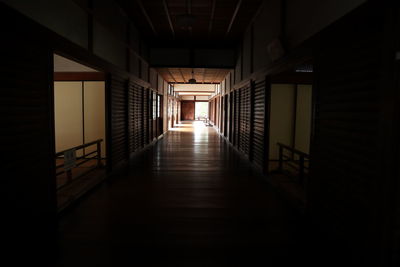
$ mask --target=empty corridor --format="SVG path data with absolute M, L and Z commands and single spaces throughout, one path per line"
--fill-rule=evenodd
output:
M 300 263 L 306 252 L 304 234 L 302 217 L 287 204 L 283 198 L 260 177 L 252 171 L 247 162 L 228 146 L 212 127 L 205 127 L 203 122 L 195 122 L 194 126 L 190 123 L 181 124 L 167 133 L 163 139 L 140 155 L 133 163 L 128 173 L 104 183 L 85 198 L 75 207 L 62 216 L 59 227 L 59 239 L 60 247 L 59 266 L 243 266 L 284 266 L 289 263 Z

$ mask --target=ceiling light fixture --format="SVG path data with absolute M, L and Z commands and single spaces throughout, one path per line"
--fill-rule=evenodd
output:
M 196 79 L 194 77 L 194 73 L 192 68 L 192 77 L 193 78 L 189 79 L 189 84 L 196 84 Z

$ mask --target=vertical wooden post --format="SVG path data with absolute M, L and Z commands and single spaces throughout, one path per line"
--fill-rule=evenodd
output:
M 67 179 L 67 184 L 72 182 L 72 170 L 71 169 L 66 171 Z
M 264 146 L 263 153 L 263 170 L 264 174 L 268 174 L 270 170 L 269 161 L 270 157 L 269 153 L 270 149 L 270 119 L 271 97 L 271 81 L 270 76 L 266 76 L 265 78 L 264 97 L 264 113 L 263 142 Z
M 253 161 L 253 157 L 254 137 L 254 115 L 255 111 L 254 107 L 255 97 L 255 82 L 252 80 L 250 80 L 250 95 L 249 100 L 250 104 L 249 107 L 250 111 L 249 124 L 249 157 L 250 161 Z
M 97 142 L 97 165 L 99 168 L 102 167 L 102 163 L 101 159 L 102 161 L 101 152 L 101 142 Z
M 301 185 L 303 185 L 304 179 L 304 155 L 300 155 L 299 168 L 299 181 Z
M 283 148 L 280 144 L 279 147 L 279 172 L 283 172 Z

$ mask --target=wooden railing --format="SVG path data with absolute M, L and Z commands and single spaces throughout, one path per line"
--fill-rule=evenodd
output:
M 278 170 L 283 173 L 284 171 L 283 165 L 285 163 L 292 168 L 292 169 L 297 170 L 298 174 L 299 181 L 301 185 L 304 185 L 304 180 L 305 176 L 308 172 L 309 166 L 308 168 L 308 164 L 304 164 L 309 162 L 309 160 L 310 156 L 308 154 L 281 143 L 276 143 L 279 147 L 279 163 Z M 288 151 L 289 155 L 285 154 L 286 151 Z
M 103 166 L 102 162 L 101 153 L 101 147 L 102 139 L 99 139 L 92 142 L 81 145 L 59 152 L 55 154 L 56 159 L 62 159 L 65 154 L 71 151 L 74 151 L 74 153 L 79 150 L 83 150 L 85 148 L 92 146 L 96 146 L 96 150 L 89 153 L 82 153 L 83 155 L 75 158 L 76 163 L 74 167 L 75 168 L 84 164 L 90 161 L 95 160 L 98 162 L 94 168 L 99 168 Z M 56 176 L 62 175 L 62 174 L 66 173 L 67 178 L 66 185 L 72 182 L 73 178 L 72 173 L 72 168 L 65 168 L 65 158 L 64 163 L 56 166 Z M 78 176 L 82 176 L 86 174 L 90 171 L 95 169 L 93 168 L 81 174 Z M 58 189 L 59 189 L 63 186 L 59 186 Z

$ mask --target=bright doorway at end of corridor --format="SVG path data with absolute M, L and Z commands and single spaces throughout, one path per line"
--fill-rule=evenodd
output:
M 208 102 L 211 96 L 215 95 L 218 85 L 216 84 L 174 84 L 174 90 L 176 93 L 180 102 L 181 108 L 181 112 L 180 117 L 182 121 L 187 120 L 204 120 L 208 118 L 209 114 L 209 104 Z
M 208 102 L 195 102 L 195 119 L 198 120 L 204 120 L 209 117 L 208 116 L 209 104 Z

